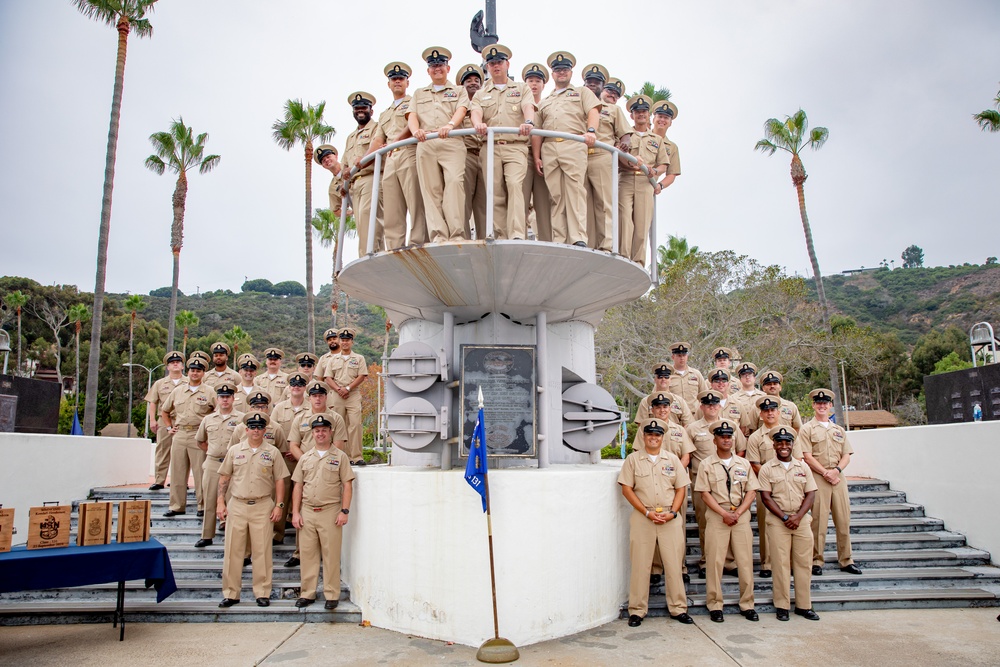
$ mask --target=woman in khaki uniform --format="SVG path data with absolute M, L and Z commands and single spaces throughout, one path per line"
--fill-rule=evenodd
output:
M 686 543 L 684 515 L 680 513 L 686 499 L 686 489 L 691 480 L 675 455 L 661 450 L 664 431 L 662 420 L 649 419 L 642 426 L 645 448 L 641 451 L 632 453 L 625 459 L 618 479 L 624 498 L 635 508 L 630 517 L 630 552 L 631 568 L 629 594 L 629 627 L 639 627 L 648 610 L 649 580 L 654 552 L 659 552 L 664 569 L 668 610 L 671 618 L 687 625 L 694 622 L 687 613 L 686 595 L 681 569 L 686 549 Z

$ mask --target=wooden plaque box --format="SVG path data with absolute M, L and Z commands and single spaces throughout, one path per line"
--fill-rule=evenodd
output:
M 106 502 L 80 503 L 78 509 L 77 546 L 90 546 L 107 544 L 111 541 L 112 523 L 112 503 Z
M 149 500 L 126 500 L 119 503 L 117 539 L 118 543 L 122 543 L 148 541 L 150 533 L 150 520 L 151 504 Z
M 33 507 L 29 509 L 29 524 L 27 542 L 27 549 L 65 547 L 69 546 L 71 511 L 71 505 L 44 505 L 40 507 Z
M 14 508 L 3 509 L 0 505 L 0 553 L 9 552 L 11 548 L 13 534 L 14 516 Z

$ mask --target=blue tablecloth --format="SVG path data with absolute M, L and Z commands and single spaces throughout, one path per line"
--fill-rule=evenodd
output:
M 159 541 L 151 539 L 147 542 L 140 542 L 82 547 L 76 546 L 31 550 L 23 546 L 15 547 L 9 552 L 0 554 L 0 592 L 49 589 L 138 580 L 145 580 L 147 587 L 154 586 L 157 591 L 157 602 L 161 602 L 177 590 L 167 550 Z

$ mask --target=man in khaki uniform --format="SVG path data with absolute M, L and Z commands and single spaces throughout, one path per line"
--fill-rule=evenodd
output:
M 254 594 L 258 606 L 267 607 L 270 603 L 272 572 L 271 524 L 280 518 L 283 502 L 275 503 L 273 497 L 283 498 L 288 470 L 281 462 L 281 453 L 264 440 L 263 433 L 269 422 L 268 414 L 261 412 L 251 412 L 242 417 L 247 429 L 247 437 L 229 449 L 219 469 L 220 477 L 217 499 L 217 517 L 227 522 L 222 583 L 224 597 L 218 607 L 227 608 L 240 602 L 243 560 L 249 543 L 253 567 L 252 573 Z M 227 506 L 227 492 L 232 495 Z
M 280 426 L 287 440 L 292 421 L 301 413 L 309 409 L 309 405 L 306 399 L 305 389 L 311 380 L 299 372 L 288 377 L 288 398 L 276 404 L 270 412 L 271 423 Z
M 589 242 L 592 247 L 608 252 L 613 251 L 612 206 L 614 182 L 616 178 L 614 156 L 609 151 L 596 147 L 586 149 L 588 154 L 586 185 Z M 600 117 L 596 135 L 597 141 L 612 145 L 618 144 L 632 132 L 632 128 L 617 101 L 620 96 L 618 85 L 624 86 L 618 79 L 611 79 L 606 68 L 598 64 L 591 64 L 584 68 L 585 85 L 601 99 Z
M 696 450 L 685 428 L 673 420 L 672 405 L 675 401 L 671 393 L 655 393 L 643 398 L 643 403 L 648 403 L 649 407 L 645 416 L 640 420 L 636 420 L 636 424 L 641 424 L 650 418 L 658 419 L 662 422 L 665 432 L 662 439 L 662 448 L 676 455 L 685 469 L 689 466 L 691 454 Z M 642 450 L 644 446 L 644 440 L 641 428 L 637 428 L 632 451 Z
M 778 371 L 766 371 L 761 380 L 761 388 L 765 394 L 775 397 L 780 400 L 781 405 L 779 409 L 779 421 L 782 425 L 791 426 L 797 433 L 802 427 L 802 421 L 798 407 L 794 402 L 780 397 L 783 379 L 783 377 Z
M 733 399 L 730 395 L 730 373 L 720 367 L 711 372 L 708 378 L 710 388 L 718 392 L 721 397 L 720 402 L 722 407 L 720 418 L 727 419 L 740 425 L 740 430 L 736 439 L 737 453 L 745 453 L 746 439 L 743 433 L 752 432 L 752 427 L 749 422 L 748 412 L 742 403 Z
M 300 609 L 315 602 L 321 560 L 323 565 L 325 609 L 332 610 L 338 606 L 340 594 L 340 564 L 343 526 L 347 525 L 355 475 L 345 454 L 331 443 L 333 423 L 320 413 L 310 421 L 315 447 L 304 454 L 292 476 L 294 484 L 292 522 L 298 531 L 302 563 L 300 596 L 294 605 Z
M 548 58 L 555 90 L 538 105 L 535 121 L 540 129 L 556 131 L 580 135 L 585 143 L 532 136 L 532 146 L 536 173 L 544 177 L 551 197 L 551 214 L 553 241 L 587 248 L 586 195 L 584 184 L 587 168 L 587 148 L 593 148 L 600 116 L 600 101 L 588 88 L 571 85 L 572 69 L 577 61 L 568 51 L 557 51 Z
M 724 369 L 729 377 L 729 388 L 728 395 L 732 396 L 739 392 L 741 388 L 740 382 L 736 375 L 732 370 L 735 353 L 732 349 L 725 347 L 717 347 L 712 352 L 712 356 L 714 360 L 714 368 L 711 370 L 720 369 Z
M 750 621 L 758 621 L 758 616 L 754 608 L 753 555 L 753 535 L 750 523 L 750 508 L 754 500 L 758 484 L 750 463 L 745 459 L 735 455 L 733 448 L 733 436 L 738 424 L 722 418 L 707 427 L 714 437 L 716 453 L 702 462 L 693 490 L 700 495 L 708 509 L 705 534 L 707 583 L 707 604 L 712 622 L 723 622 L 723 601 L 721 577 L 727 554 L 731 550 L 738 569 L 740 597 L 739 604 L 742 615 Z
M 364 91 L 356 91 L 348 96 L 347 102 L 351 105 L 353 115 L 358 127 L 347 136 L 343 159 L 345 170 L 359 166 L 361 160 L 368 152 L 378 125 L 373 119 L 373 109 L 376 102 L 375 96 Z M 350 193 L 359 242 L 359 257 L 366 256 L 368 246 L 374 175 L 374 164 L 369 163 L 350 180 Z M 376 253 L 383 249 L 383 215 L 380 196 L 376 206 L 376 216 L 375 237 L 373 249 Z
M 269 398 L 272 396 L 280 396 L 284 391 L 287 386 L 287 380 L 288 374 L 282 371 L 281 368 L 283 357 L 283 351 L 275 347 L 271 347 L 264 350 L 266 371 L 255 377 L 254 382 L 257 387 L 263 389 L 267 393 Z
M 406 245 L 407 227 L 406 220 L 409 213 L 411 223 L 410 243 L 419 244 L 427 242 L 427 232 L 416 167 L 416 146 L 411 144 L 391 151 L 383 157 L 384 170 L 380 187 L 383 210 L 385 245 L 386 249 L 396 249 Z M 386 145 L 411 137 L 406 118 L 412 103 L 412 97 L 406 93 L 412 70 L 406 63 L 397 61 L 387 64 L 384 70 L 393 99 L 389 106 L 379 117 L 368 153 L 374 152 Z
M 737 369 L 738 378 L 740 385 L 739 390 L 732 395 L 734 399 L 739 401 L 749 410 L 750 420 L 750 424 L 757 424 L 758 416 L 755 405 L 758 398 L 764 396 L 764 392 L 756 387 L 756 377 L 758 369 L 753 363 L 747 362 L 743 362 Z
M 462 137 L 466 147 L 465 174 L 465 226 L 464 235 L 471 239 L 474 230 L 476 240 L 484 240 L 486 236 L 486 184 L 480 158 L 484 141 L 477 133 Z M 484 77 L 481 68 L 474 64 L 466 64 L 461 67 L 455 79 L 457 85 L 465 89 L 467 104 L 471 106 L 472 99 L 481 88 Z M 474 129 L 471 116 L 467 114 L 462 122 L 461 129 Z M 475 227 L 470 227 L 470 220 Z
M 305 378 L 306 384 L 311 381 L 318 366 L 319 358 L 315 354 L 308 352 L 302 352 L 295 356 L 298 368 L 296 374 L 300 375 Z M 288 399 L 291 394 L 291 385 L 289 384 L 282 392 L 275 402 L 275 405 Z
M 233 411 L 233 401 L 236 387 L 229 383 L 221 383 L 216 388 L 216 410 L 203 418 L 195 437 L 198 445 L 206 455 L 203 470 L 202 488 L 205 499 L 205 510 L 202 535 L 194 546 L 200 548 L 212 545 L 216 530 L 217 519 L 216 514 L 219 476 L 218 469 L 228 450 L 232 433 L 242 421 L 243 413 Z
M 755 473 L 759 473 L 761 466 L 775 457 L 774 445 L 769 432 L 779 425 L 779 401 L 774 397 L 762 394 L 755 402 L 755 408 L 760 420 L 761 426 L 749 436 L 745 458 L 749 461 Z M 772 575 L 770 553 L 766 537 L 766 512 L 761 498 L 758 503 L 757 517 L 758 525 L 760 565 L 760 577 L 769 579 Z M 798 460 L 802 460 L 802 453 L 800 448 L 797 444 L 793 449 L 792 455 Z
M 163 428 L 160 421 L 161 407 L 173 390 L 182 383 L 187 381 L 183 374 L 184 362 L 182 354 L 177 351 L 171 351 L 164 356 L 163 362 L 167 369 L 168 375 L 152 384 L 145 397 L 147 404 L 147 419 L 151 430 L 156 436 L 156 447 L 154 457 L 155 465 L 154 482 L 148 490 L 161 490 L 165 488 L 166 478 L 169 467 L 173 434 L 169 428 Z
M 651 99 L 644 95 L 636 95 L 627 103 L 635 127 L 629 139 L 628 153 L 639 160 L 635 165 L 622 158 L 619 176 L 619 253 L 643 266 L 647 260 L 648 238 L 653 212 L 654 187 L 641 167 L 647 167 L 654 180 L 662 174 L 669 162 L 665 144 L 659 137 L 650 131 L 650 119 Z
M 681 165 L 678 146 L 666 138 L 666 134 L 678 112 L 676 105 L 669 101 L 664 100 L 654 104 L 653 111 L 653 132 L 662 138 L 667 147 L 670 162 L 662 178 L 657 184 L 656 195 L 671 185 L 681 173 Z
M 689 425 L 686 430 L 695 448 L 690 461 L 691 476 L 697 478 L 701 463 L 709 458 L 716 451 L 714 436 L 708 427 L 719 418 L 721 411 L 721 396 L 717 391 L 709 389 L 699 394 L 701 418 Z M 698 527 L 700 548 L 700 556 L 698 566 L 698 577 L 704 580 L 705 576 L 706 551 L 704 541 L 707 507 L 698 493 L 693 493 L 692 502 Z
M 450 131 L 461 124 L 466 114 L 468 102 L 466 95 L 449 81 L 451 51 L 442 47 L 428 47 L 421 56 L 427 65 L 432 84 L 415 92 L 407 121 L 411 134 L 418 139 L 417 154 L 417 168 L 430 241 L 434 243 L 463 239 L 465 226 L 465 167 L 466 153 L 465 142 L 460 138 L 447 139 Z M 426 142 L 427 133 L 437 132 L 439 139 Z
M 806 463 L 792 458 L 792 444 L 796 436 L 789 427 L 778 425 L 769 432 L 774 444 L 776 457 L 761 466 L 758 476 L 759 487 L 763 503 L 767 510 L 766 523 L 767 537 L 774 567 L 773 600 L 778 621 L 789 621 L 790 595 L 790 573 L 795 575 L 796 613 L 810 620 L 819 620 L 819 616 L 811 608 L 811 582 L 810 559 L 813 540 L 810 526 L 813 519 L 808 513 L 813 505 L 817 487 L 812 473 Z
M 813 401 L 814 417 L 800 428 L 795 443 L 800 446 L 804 460 L 814 473 L 817 488 L 816 499 L 813 508 L 813 533 L 815 538 L 812 575 L 822 575 L 828 521 L 832 510 L 840 569 L 850 574 L 859 575 L 863 572 L 853 561 L 850 534 L 850 503 L 846 480 L 843 476 L 843 471 L 849 463 L 853 451 L 843 427 L 829 421 L 833 403 L 833 391 L 819 387 L 808 394 Z
M 686 548 L 684 515 L 681 511 L 686 499 L 686 490 L 690 483 L 690 478 L 677 457 L 661 448 L 664 428 L 661 420 L 649 419 L 642 426 L 645 448 L 632 453 L 624 460 L 618 481 L 624 497 L 634 509 L 630 516 L 630 544 L 629 627 L 639 627 L 648 610 L 649 582 L 654 553 L 658 552 L 664 567 L 667 606 L 670 617 L 686 625 L 694 622 L 687 613 L 687 601 L 681 569 Z
M 244 354 L 239 356 L 237 361 L 238 373 L 240 378 L 234 398 L 234 410 L 245 413 L 249 410 L 248 397 L 258 389 L 255 383 L 257 369 L 261 366 L 259 362 L 255 356 L 251 354 Z
M 552 242 L 552 236 L 550 198 L 544 177 L 538 174 L 534 166 L 534 154 L 530 154 L 529 163 L 524 182 L 524 196 L 526 221 L 532 225 L 534 236 L 537 241 Z M 541 95 L 549 76 L 547 68 L 542 63 L 530 63 L 522 69 L 522 79 L 532 92 L 532 102 L 536 111 L 542 99 Z
M 194 352 L 188 359 L 188 383 L 176 386 L 161 406 L 161 425 L 173 433 L 170 464 L 171 481 L 169 510 L 162 515 L 168 518 L 186 513 L 187 481 L 189 473 L 193 475 L 198 508 L 198 517 L 203 516 L 204 500 L 202 492 L 203 465 L 205 454 L 198 446 L 195 436 L 203 417 L 213 411 L 215 406 L 215 394 L 202 383 L 208 364 L 203 353 Z
M 684 400 L 670 391 L 669 387 L 672 370 L 669 364 L 662 362 L 653 366 L 654 388 L 650 396 L 660 393 L 666 394 L 671 400 L 669 417 L 671 421 L 683 427 L 689 426 L 695 419 Z M 650 414 L 650 397 L 646 396 L 641 400 L 636 413 L 635 422 L 638 423 L 646 419 Z
M 329 208 L 334 215 L 341 216 L 342 196 L 341 189 L 343 181 L 341 176 L 342 166 L 339 161 L 337 148 L 330 144 L 322 144 L 314 150 L 314 159 L 317 164 L 331 172 L 332 178 L 328 188 Z
M 224 383 L 230 384 L 234 387 L 240 383 L 240 378 L 238 372 L 228 367 L 228 361 L 231 354 L 231 349 L 228 344 L 222 341 L 217 341 L 211 345 L 212 359 L 212 368 L 205 373 L 204 382 L 207 386 L 213 389 Z
M 670 391 L 684 399 L 693 413 L 697 411 L 699 403 L 698 395 L 709 388 L 700 371 L 687 365 L 691 346 L 689 342 L 673 342 L 670 347 L 673 367 L 669 385 Z
M 346 327 L 340 330 L 338 334 L 340 341 L 340 355 L 335 355 L 322 367 L 317 371 L 316 378 L 322 381 L 332 391 L 328 398 L 328 407 L 343 418 L 348 430 L 347 452 L 354 466 L 364 466 L 362 443 L 362 402 L 359 387 L 368 377 L 367 365 L 363 356 L 352 351 L 355 333 L 354 328 Z
M 494 197 L 494 237 L 499 240 L 506 239 L 523 240 L 527 237 L 523 185 L 528 168 L 528 137 L 534 124 L 534 112 L 533 96 L 528 85 L 511 80 L 508 75 L 511 50 L 502 44 L 494 44 L 484 48 L 482 54 L 490 74 L 490 81 L 474 96 L 470 110 L 473 124 L 480 136 L 487 137 L 488 127 L 519 127 L 519 135 L 494 135 L 493 193 Z M 483 151 L 479 157 L 483 174 L 487 175 L 488 151 Z

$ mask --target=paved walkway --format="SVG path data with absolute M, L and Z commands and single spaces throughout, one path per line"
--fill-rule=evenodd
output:
M 751 623 L 738 616 L 727 616 L 724 624 L 711 623 L 706 616 L 697 616 L 693 627 L 660 618 L 649 619 L 633 630 L 620 620 L 577 635 L 521 648 L 520 666 L 613 666 L 653 663 L 702 666 L 811 665 L 849 665 L 887 667 L 891 665 L 996 665 L 1000 659 L 1000 628 L 996 609 L 826 611 L 818 623 L 795 617 L 783 624 L 768 614 L 758 623 Z M 117 642 L 118 632 L 105 624 L 0 628 L 0 665 L 107 667 L 134 663 L 146 667 L 177 665 L 353 666 L 358 665 L 477 665 L 474 648 L 418 638 L 384 630 L 343 624 L 262 623 L 254 624 L 163 624 L 128 624 L 125 642 Z

